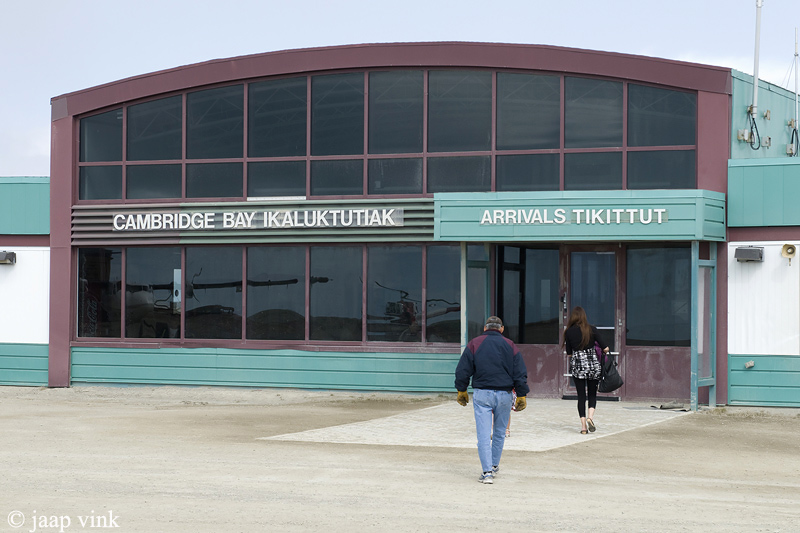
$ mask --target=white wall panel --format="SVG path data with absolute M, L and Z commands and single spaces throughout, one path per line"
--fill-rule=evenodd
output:
M 47 344 L 49 337 L 49 308 L 50 252 L 48 247 L 34 247 L 5 246 L 0 241 L 0 250 L 16 252 L 16 265 L 0 265 L 0 343 Z
M 728 244 L 728 352 L 732 354 L 800 355 L 800 256 L 794 258 L 791 262 L 780 254 L 783 244 L 799 244 L 791 242 L 737 242 Z M 739 262 L 733 257 L 738 246 L 764 246 L 763 262 Z

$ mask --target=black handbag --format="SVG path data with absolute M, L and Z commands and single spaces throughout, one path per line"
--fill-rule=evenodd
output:
M 609 354 L 605 354 L 601 364 L 601 373 L 597 391 L 604 393 L 612 392 L 620 388 L 624 383 L 617 369 L 617 364 L 614 359 L 614 356 Z

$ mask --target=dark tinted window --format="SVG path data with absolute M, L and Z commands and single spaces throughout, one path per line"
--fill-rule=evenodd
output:
M 277 161 L 275 162 L 257 162 L 248 164 L 248 197 L 293 196 L 306 196 L 306 161 Z
M 692 189 L 696 187 L 695 160 L 695 150 L 685 151 L 664 151 L 628 152 L 627 189 Z
M 121 248 L 85 248 L 78 251 L 78 337 L 121 337 Z
M 461 331 L 460 304 L 461 297 L 460 286 L 460 247 L 456 245 L 445 245 L 427 247 L 426 292 L 426 337 L 428 342 L 449 342 L 456 343 L 460 342 Z
M 312 77 L 312 119 L 311 142 L 313 155 L 347 155 L 364 153 L 364 74 L 354 73 Z
M 243 85 L 237 85 L 189 93 L 187 97 L 187 159 L 237 158 L 243 157 Z
M 306 154 L 307 94 L 306 77 L 302 77 L 249 84 L 248 111 L 248 153 L 250 157 L 298 156 Z
M 126 252 L 126 290 L 125 297 L 126 319 L 125 336 L 131 338 L 180 338 L 181 297 L 174 292 L 181 290 L 181 250 L 176 247 L 141 248 L 129 247 Z
M 378 154 L 391 153 L 421 153 L 423 137 L 423 71 L 399 71 L 397 72 L 374 72 L 369 74 L 369 152 Z
M 406 159 L 373 159 L 368 162 L 369 181 L 368 182 L 369 194 L 422 194 L 422 158 L 408 158 Z
M 79 199 L 83 200 L 122 199 L 122 166 L 93 166 L 91 167 L 81 167 L 79 181 Z
M 468 151 L 491 150 L 492 96 L 492 74 L 488 72 L 456 71 L 433 71 L 429 73 L 428 151 L 435 152 Z
M 573 153 L 565 155 L 565 175 L 564 190 L 591 190 L 612 189 L 619 190 L 622 186 L 622 152 L 612 153 Z
M 306 260 L 305 247 L 249 247 L 248 251 L 247 280 L 247 339 L 284 340 L 301 340 L 305 338 L 305 283 Z
M 536 154 L 532 155 L 518 155 L 496 156 L 496 191 L 546 191 L 559 190 L 559 154 Z
M 363 195 L 363 160 L 324 160 L 311 162 L 311 195 L 317 196 L 324 195 Z
M 126 193 L 126 199 L 179 198 L 182 196 L 182 186 L 181 165 L 145 165 L 127 166 Z
M 623 113 L 623 83 L 602 80 L 566 77 L 565 82 L 565 148 L 601 147 L 622 147 Z
M 310 340 L 362 341 L 362 296 L 363 292 L 362 273 L 362 248 L 358 246 L 345 246 L 341 247 L 312 247 L 310 253 Z
M 372 341 L 405 342 L 421 342 L 422 301 L 422 250 L 420 246 L 370 246 L 367 250 L 368 261 L 367 272 L 367 340 Z
M 207 164 L 190 164 L 186 166 L 187 180 L 186 198 L 210 198 L 243 197 L 243 168 L 241 163 L 209 163 Z
M 440 192 L 481 192 L 490 190 L 491 180 L 491 164 L 489 156 L 471 156 L 467 157 L 445 157 L 428 159 L 428 176 L 427 187 L 429 193 Z
M 695 94 L 630 84 L 628 88 L 628 145 L 636 146 L 694 145 L 696 141 L 696 123 L 697 103 Z
M 182 147 L 182 96 L 176 96 L 130 106 L 127 111 L 127 160 L 160 160 L 181 159 Z
M 242 335 L 242 249 L 238 247 L 195 247 L 186 249 L 186 288 L 184 295 L 186 313 L 185 324 L 187 338 L 239 339 Z
M 690 249 L 686 247 L 676 248 L 630 248 L 627 253 L 627 315 L 626 344 L 636 346 L 690 346 L 691 334 L 691 264 Z
M 122 109 L 117 109 L 105 113 L 81 119 L 80 124 L 80 162 L 122 161 Z
M 560 83 L 559 77 L 523 74 L 497 73 L 497 148 L 501 150 L 536 149 L 551 149 L 560 148 Z

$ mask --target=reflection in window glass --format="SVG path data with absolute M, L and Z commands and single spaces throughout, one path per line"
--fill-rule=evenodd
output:
M 248 107 L 248 153 L 250 157 L 302 156 L 306 154 L 307 97 L 306 78 L 301 77 L 255 83 L 249 84 Z
M 126 250 L 125 336 L 129 338 L 180 338 L 181 298 L 175 296 L 175 291 L 181 289 L 181 252 L 179 247 L 153 247 L 141 248 L 131 247 Z
M 616 82 L 592 79 L 566 77 L 565 82 L 565 148 L 608 147 L 622 147 L 623 113 L 623 87 L 621 82 Z
M 497 73 L 497 148 L 501 150 L 546 149 L 557 149 L 560 144 L 560 82 L 559 77 L 527 74 Z
M 191 247 L 186 249 L 186 273 L 184 298 L 186 314 L 185 323 L 185 338 L 222 339 L 242 339 L 242 249 L 238 247 Z
M 485 322 L 489 315 L 488 276 L 489 270 L 488 251 L 484 245 L 467 245 L 467 256 L 468 260 L 467 271 L 467 332 L 470 339 L 482 333 Z
M 368 186 L 369 194 L 383 195 L 390 194 L 422 194 L 422 158 L 394 158 L 392 159 L 371 159 L 368 163 Z
M 627 253 L 627 319 L 626 344 L 633 346 L 690 346 L 691 336 L 691 262 L 690 249 L 686 247 L 674 248 L 630 248 Z
M 126 198 L 133 199 L 180 198 L 182 194 L 182 188 L 181 165 L 145 165 L 127 166 L 126 193 Z
M 363 292 L 362 273 L 362 246 L 342 246 L 340 247 L 312 247 L 310 251 L 310 312 L 309 323 L 311 340 L 362 341 L 362 296 Z
M 429 74 L 428 145 L 429 152 L 479 151 L 491 149 L 492 97 L 492 72 L 458 71 L 431 71 Z
M 423 71 L 393 71 L 391 72 L 374 72 L 369 74 L 369 153 L 377 154 L 398 153 L 421 153 L 423 136 Z
M 461 331 L 460 306 L 461 295 L 460 288 L 460 246 L 456 245 L 445 245 L 427 247 L 426 292 L 426 342 L 442 342 L 459 343 Z
M 628 152 L 627 189 L 692 189 L 696 188 L 695 159 L 695 150 L 677 151 Z
M 122 109 L 117 109 L 105 113 L 81 119 L 80 124 L 80 162 L 122 161 Z
M 122 199 L 122 166 L 93 166 L 91 167 L 81 167 L 79 179 L 79 199 L 85 200 Z
M 121 331 L 121 248 L 85 248 L 78 251 L 78 316 L 77 325 L 79 337 L 120 337 Z
M 187 183 L 186 198 L 223 198 L 230 197 L 237 198 L 243 196 L 243 168 L 241 163 L 209 163 L 205 164 L 190 164 L 186 165 Z
M 405 342 L 420 342 L 422 314 L 421 302 L 422 278 L 422 250 L 420 246 L 369 246 L 367 250 L 367 341 Z
M 301 196 L 306 196 L 306 161 L 276 161 L 274 162 L 256 162 L 248 164 L 248 197 Z
M 628 88 L 628 146 L 649 146 L 694 145 L 696 141 L 696 123 L 697 101 L 696 94 L 630 84 Z
M 489 191 L 491 186 L 491 161 L 489 156 L 467 156 L 463 157 L 441 157 L 428 159 L 428 169 L 427 188 L 429 193 L 442 192 L 480 192 Z
M 598 190 L 609 189 L 618 190 L 622 188 L 622 152 L 611 152 L 609 153 L 573 153 L 565 154 L 565 169 L 564 190 Z
M 247 338 L 269 340 L 301 340 L 305 338 L 305 282 L 306 258 L 305 247 L 279 247 L 248 247 L 247 265 Z
M 313 155 L 347 155 L 364 153 L 364 73 L 312 76 L 312 107 L 311 144 Z
M 311 195 L 317 196 L 332 195 L 363 195 L 363 160 L 321 160 L 311 162 Z
M 193 92 L 187 95 L 187 159 L 242 158 L 243 154 L 243 85 Z
M 528 154 L 524 155 L 516 155 L 496 156 L 496 191 L 550 191 L 559 190 L 559 154 Z
M 182 145 L 182 97 L 180 95 L 130 106 L 127 111 L 127 160 L 162 160 L 181 159 Z

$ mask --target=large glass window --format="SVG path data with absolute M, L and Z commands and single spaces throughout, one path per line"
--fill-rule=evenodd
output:
M 593 190 L 614 189 L 618 190 L 622 188 L 622 152 L 589 152 L 587 153 L 571 153 L 565 154 L 564 185 L 564 190 Z
M 429 152 L 486 151 L 491 149 L 492 101 L 492 72 L 455 71 L 433 71 L 429 72 L 428 147 Z
M 497 146 L 498 150 L 554 149 L 560 147 L 560 82 L 559 77 L 527 74 L 497 73 Z
M 180 293 L 181 287 L 181 253 L 178 247 L 151 247 L 135 248 L 131 247 L 126 250 L 125 336 L 129 338 L 180 338 L 180 319 L 182 310 Z
M 186 198 L 222 198 L 229 197 L 234 198 L 243 196 L 243 186 L 242 163 L 208 163 L 204 164 L 190 164 L 186 166 L 187 179 Z
M 513 155 L 497 156 L 496 163 L 496 191 L 556 191 L 560 189 L 559 176 L 559 154 L 524 154 L 520 155 Z
M 184 296 L 186 313 L 185 324 L 185 338 L 220 339 L 241 339 L 242 333 L 242 247 L 191 247 L 186 249 L 186 275 Z
M 421 342 L 422 300 L 422 248 L 418 246 L 369 246 L 367 250 L 368 261 L 367 270 L 367 341 Z
M 273 162 L 256 162 L 248 164 L 247 188 L 249 197 L 302 196 L 306 196 L 306 161 L 275 161 Z
M 628 88 L 628 146 L 638 146 L 694 145 L 696 141 L 696 124 L 697 102 L 696 94 L 645 86 L 630 84 Z
M 421 153 L 423 138 L 423 71 L 393 71 L 391 72 L 374 72 L 369 74 L 369 152 L 375 154 L 400 153 Z
M 79 337 L 121 337 L 121 281 L 121 248 L 85 248 L 78 251 L 78 309 L 77 332 Z
M 466 156 L 462 157 L 441 157 L 428 159 L 428 169 L 427 188 L 429 193 L 442 192 L 478 192 L 489 191 L 491 187 L 491 160 L 489 156 Z
M 627 315 L 626 344 L 633 346 L 690 346 L 691 336 L 691 258 L 690 247 L 657 248 L 629 248 L 627 252 Z
M 247 265 L 247 339 L 284 340 L 301 340 L 305 338 L 305 313 L 306 247 L 252 247 L 248 248 Z
M 371 159 L 368 163 L 368 193 L 378 195 L 401 194 L 423 194 L 423 174 L 422 170 L 423 164 L 421 158 L 392 158 L 390 159 Z
M 311 162 L 311 195 L 317 196 L 326 195 L 362 195 L 364 190 L 363 169 L 363 159 L 355 160 L 320 160 Z
M 312 77 L 312 100 L 311 149 L 312 155 L 351 155 L 364 153 L 364 73 L 359 73 L 316 76 Z
M 301 77 L 249 84 L 248 105 L 248 156 L 255 157 L 302 156 L 306 154 L 307 91 L 307 78 Z
M 122 161 L 122 128 L 123 116 L 122 109 L 118 109 L 81 119 L 80 124 L 80 162 Z
M 79 199 L 84 200 L 97 200 L 118 199 L 122 198 L 122 166 L 90 166 L 80 168 L 79 179 Z
M 444 245 L 442 246 L 428 246 L 427 251 L 426 288 L 426 341 L 431 342 L 449 342 L 456 343 L 460 342 L 461 310 L 460 302 L 461 298 L 460 277 L 460 247 L 456 245 Z
M 656 151 L 628 152 L 627 189 L 692 189 L 696 187 L 695 150 L 664 150 Z
M 176 164 L 172 165 L 135 165 L 127 166 L 126 193 L 126 198 L 133 199 L 178 198 L 182 197 L 182 184 L 181 165 Z
M 187 159 L 242 158 L 243 154 L 243 127 L 244 121 L 243 102 L 244 98 L 242 85 L 217 88 L 189 93 L 187 99 Z
M 618 147 L 622 146 L 623 116 L 623 84 L 619 82 L 582 78 L 565 77 L 565 148 Z
M 315 340 L 350 341 L 362 341 L 362 296 L 363 292 L 362 273 L 362 246 L 341 246 L 339 247 L 312 247 L 310 253 L 310 315 L 309 319 L 310 339 Z
M 127 160 L 169 160 L 182 159 L 182 97 L 179 95 L 130 106 L 127 111 Z

